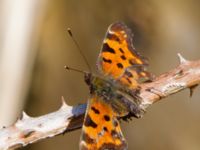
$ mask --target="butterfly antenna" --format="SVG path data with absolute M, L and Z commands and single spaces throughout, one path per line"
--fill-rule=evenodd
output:
M 63 67 L 67 70 L 70 70 L 84 74 L 87 72 L 77 69 L 67 66 L 65 66 Z
M 81 55 L 85 62 L 90 72 L 91 72 L 91 68 L 86 58 L 79 45 L 74 37 L 70 28 L 67 29 L 68 33 L 72 39 L 76 46 Z M 73 68 L 70 68 L 68 67 L 69 70 L 75 70 L 73 71 L 84 72 Z

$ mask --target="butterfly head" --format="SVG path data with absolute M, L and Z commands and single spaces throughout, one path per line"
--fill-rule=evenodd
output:
M 108 80 L 107 79 L 97 75 L 90 73 L 85 73 L 85 76 L 84 76 L 86 84 L 89 86 L 90 93 L 93 94 L 97 94 L 99 96 L 110 95 L 108 94 L 114 93 L 113 89 L 114 89 L 113 85 L 114 87 L 113 83 Z
M 90 86 L 92 82 L 93 77 L 94 78 L 92 73 L 85 72 L 84 77 L 84 81 L 85 79 L 86 84 Z

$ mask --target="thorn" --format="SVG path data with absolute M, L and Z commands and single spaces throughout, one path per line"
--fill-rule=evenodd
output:
M 64 69 L 69 70 L 71 69 L 69 67 L 65 65 L 64 68 Z
M 31 117 L 27 115 L 28 114 L 23 111 L 20 118 L 19 116 L 17 119 L 17 121 L 13 124 L 16 126 L 20 126 L 23 122 L 23 121 L 31 118 Z
M 192 97 L 194 92 L 194 89 L 199 85 L 197 84 L 195 85 L 194 85 L 189 88 L 190 90 L 190 97 Z
M 61 99 L 62 101 L 62 105 L 60 109 L 65 109 L 69 107 L 66 103 L 64 97 L 62 95 Z
M 180 63 L 182 64 L 188 62 L 180 53 L 176 54 L 178 55 Z
M 68 33 L 72 38 L 73 35 L 70 28 L 67 28 Z
M 28 116 L 23 110 L 21 120 L 25 120 L 30 118 L 30 116 Z

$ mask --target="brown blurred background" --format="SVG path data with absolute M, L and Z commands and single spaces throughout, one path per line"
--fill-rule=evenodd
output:
M 85 63 L 71 39 L 66 32 L 68 27 L 71 28 L 80 46 L 87 58 L 94 72 L 96 71 L 95 63 L 106 31 L 108 26 L 115 21 L 120 20 L 124 22 L 131 28 L 134 33 L 134 43 L 136 48 L 145 56 L 149 58 L 150 62 L 149 70 L 156 75 L 158 75 L 171 69 L 178 65 L 177 53 L 181 53 L 186 58 L 190 60 L 200 59 L 200 51 L 199 47 L 200 39 L 200 1 L 196 0 L 171 0 L 167 1 L 161 0 L 126 0 L 122 1 L 110 0 L 103 0 L 99 1 L 87 0 L 83 1 L 73 0 L 0 0 L 0 111 L 0 126 L 9 125 L 14 122 L 23 109 L 31 116 L 38 116 L 46 114 L 56 110 L 61 106 L 61 96 L 64 96 L 68 104 L 73 105 L 86 102 L 88 95 L 88 90 L 86 85 L 83 80 L 83 75 L 75 72 L 68 72 L 64 70 L 64 64 L 82 70 L 87 70 Z M 189 90 L 186 90 L 169 97 L 149 108 L 145 116 L 140 120 L 135 119 L 129 123 L 122 122 L 123 131 L 129 145 L 129 150 L 200 150 L 200 87 L 195 90 L 193 97 L 189 99 Z M 80 136 L 80 130 L 72 132 L 36 143 L 21 149 L 28 150 L 77 150 Z

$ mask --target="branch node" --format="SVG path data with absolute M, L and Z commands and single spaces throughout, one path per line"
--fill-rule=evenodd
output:
M 182 64 L 183 64 L 188 62 L 188 60 L 187 60 L 179 53 L 177 54 L 181 65 Z

